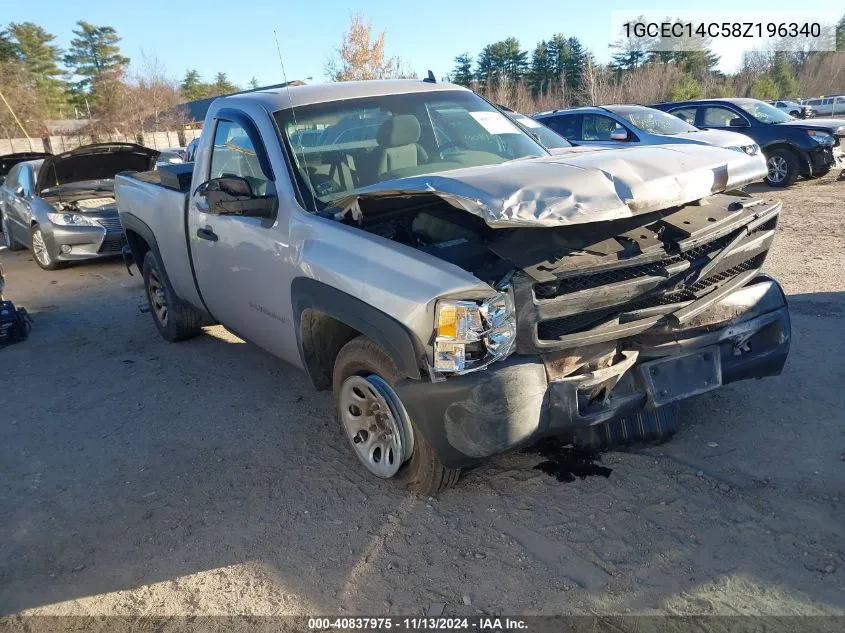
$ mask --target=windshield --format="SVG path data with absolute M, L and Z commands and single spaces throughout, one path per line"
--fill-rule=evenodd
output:
M 535 136 L 543 146 L 549 149 L 555 149 L 569 147 L 573 146 L 567 140 L 555 132 L 538 121 L 519 113 L 508 113 L 508 116 L 521 125 L 531 134 Z
M 291 148 L 300 182 L 310 190 L 304 202 L 309 205 L 312 193 L 318 210 L 327 207 L 335 200 L 377 183 L 407 177 L 548 155 L 544 148 L 494 107 L 471 92 L 451 90 L 388 95 L 308 105 L 276 112 L 274 116 L 287 144 Z
M 614 106 L 606 109 L 623 118 L 634 126 L 650 134 L 669 135 L 685 134 L 698 131 L 698 129 L 675 116 L 652 108 L 632 106 Z
M 735 102 L 738 107 L 762 123 L 770 124 L 775 123 L 779 123 L 793 120 L 793 117 L 787 113 L 771 105 L 759 100 L 748 99 L 746 100 L 738 100 Z

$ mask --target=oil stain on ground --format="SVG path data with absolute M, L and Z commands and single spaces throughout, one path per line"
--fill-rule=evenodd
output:
M 598 464 L 601 460 L 601 453 L 579 449 L 556 438 L 547 438 L 526 449 L 526 453 L 538 454 L 546 459 L 538 464 L 534 468 L 554 477 L 561 482 L 570 482 L 592 476 L 601 476 L 607 478 L 611 475 L 612 469 Z

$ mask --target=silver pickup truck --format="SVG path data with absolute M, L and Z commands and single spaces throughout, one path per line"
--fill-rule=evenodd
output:
M 781 203 L 749 197 L 739 189 L 767 174 L 763 158 L 706 146 L 656 146 L 617 150 L 578 148 L 552 155 L 530 134 L 476 94 L 453 85 L 407 80 L 292 87 L 218 99 L 210 106 L 194 164 L 166 166 L 154 172 L 118 174 L 114 191 L 133 260 L 141 268 L 153 321 L 168 341 L 199 335 L 202 323 L 217 323 L 308 373 L 316 389 L 332 389 L 341 429 L 361 463 L 376 476 L 401 480 L 417 491 L 429 494 L 454 483 L 461 468 L 552 435 L 604 447 L 620 434 L 626 441 L 666 436 L 676 402 L 738 380 L 779 374 L 789 351 L 790 325 L 785 297 L 777 282 L 760 271 L 775 234 Z

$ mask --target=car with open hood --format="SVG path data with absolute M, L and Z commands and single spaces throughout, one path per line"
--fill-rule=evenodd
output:
M 0 186 L 12 168 L 19 163 L 23 162 L 48 157 L 51 153 L 43 152 L 30 151 L 26 152 L 20 152 L 8 154 L 0 156 Z
M 684 144 L 604 149 L 581 147 L 552 155 L 522 126 L 470 90 L 428 79 L 337 83 L 284 88 L 219 98 L 208 109 L 196 162 L 117 176 L 114 190 L 132 258 L 143 274 L 145 293 L 156 328 L 166 340 L 177 341 L 200 335 L 204 323 L 218 323 L 307 373 L 316 389 L 332 390 L 341 440 L 373 476 L 404 482 L 419 492 L 431 493 L 456 482 L 460 468 L 552 435 L 584 446 L 607 446 L 619 439 L 655 441 L 672 435 L 674 403 L 736 381 L 780 373 L 791 340 L 788 312 L 781 286 L 760 270 L 774 238 L 781 202 L 752 197 L 741 190 L 767 173 L 763 157 L 706 145 Z M 323 131 L 318 142 L 298 143 L 302 130 Z
M 745 98 L 721 98 L 655 104 L 654 108 L 661 109 L 703 129 L 740 132 L 754 140 L 760 147 L 766 158 L 768 170 L 766 181 L 772 187 L 786 187 L 792 185 L 799 176 L 820 177 L 838 165 L 843 165 L 843 141 L 845 137 L 845 120 L 820 118 L 796 119 L 776 107 L 757 99 Z
M 11 250 L 30 248 L 36 263 L 43 269 L 54 270 L 74 261 L 118 255 L 125 244 L 125 240 L 114 199 L 114 177 L 120 171 L 153 169 L 159 152 L 132 143 L 101 143 L 84 146 L 61 154 L 21 162 L 12 167 L 0 189 L 0 204 L 4 242 Z

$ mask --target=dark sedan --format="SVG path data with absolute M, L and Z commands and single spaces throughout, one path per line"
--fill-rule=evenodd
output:
M 123 143 L 104 143 L 81 147 L 59 155 L 21 162 L 13 166 L 0 189 L 0 212 L 2 216 L 3 239 L 8 249 L 31 248 L 35 262 L 43 269 L 52 270 L 65 266 L 70 261 L 97 258 L 120 253 L 125 240 L 115 204 L 113 187 L 115 174 L 122 171 L 146 171 L 153 168 L 159 152 L 133 144 Z
M 766 181 L 770 186 L 783 187 L 791 185 L 798 176 L 817 177 L 826 173 L 842 160 L 842 145 L 845 138 L 845 120 L 833 119 L 796 120 L 784 111 L 762 101 L 745 98 L 731 98 L 688 101 L 656 104 L 652 107 L 669 112 L 697 127 L 705 129 L 725 129 L 739 132 L 752 138 L 761 148 L 767 160 L 768 174 Z

